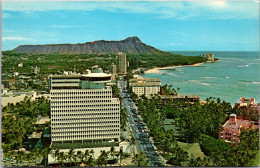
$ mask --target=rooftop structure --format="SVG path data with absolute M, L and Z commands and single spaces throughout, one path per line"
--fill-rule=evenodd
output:
M 238 119 L 236 114 L 230 114 L 229 118 L 222 127 L 223 127 L 223 130 L 220 131 L 219 138 L 224 140 L 228 142 L 238 142 L 239 144 L 240 140 L 239 137 L 241 133 L 241 129 L 252 129 L 259 128 L 259 126 L 255 125 L 254 121 L 239 119 Z
M 104 73 L 102 69 L 94 65 L 90 74 L 53 75 L 49 75 L 49 80 L 51 99 L 51 136 L 52 142 L 64 142 L 83 141 L 103 140 L 120 139 L 120 102 L 118 98 L 112 98 L 112 87 L 105 84 L 111 81 L 111 75 Z

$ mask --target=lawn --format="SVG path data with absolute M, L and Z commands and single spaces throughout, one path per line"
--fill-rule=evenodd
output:
M 189 157 L 191 157 L 191 155 L 195 155 L 193 156 L 203 158 L 206 156 L 204 154 L 201 150 L 200 145 L 197 143 L 188 143 L 178 142 L 178 144 L 184 151 L 188 152 Z
M 253 166 L 259 166 L 260 165 L 259 162 L 259 152 L 258 152 L 254 161 Z

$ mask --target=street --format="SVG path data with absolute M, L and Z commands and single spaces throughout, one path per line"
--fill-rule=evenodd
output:
M 139 115 L 138 114 L 137 108 L 134 103 L 130 97 L 130 92 L 129 94 L 126 88 L 126 81 L 122 78 L 119 82 L 120 95 L 123 97 L 123 102 L 122 106 L 126 108 L 127 109 L 128 123 L 133 134 L 137 141 L 137 148 L 139 152 L 143 151 L 148 157 L 149 158 L 149 162 L 151 166 L 163 166 L 163 164 L 160 158 L 160 156 L 156 151 L 156 149 L 153 143 L 149 138 L 149 136 L 147 130 L 148 129 L 146 125 L 142 120 L 141 116 Z

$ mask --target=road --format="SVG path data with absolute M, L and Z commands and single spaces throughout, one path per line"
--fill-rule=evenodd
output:
M 130 127 L 130 130 L 132 130 L 133 136 L 136 138 L 137 142 L 137 148 L 139 152 L 144 151 L 142 152 L 146 153 L 149 159 L 149 162 L 151 166 L 163 166 L 163 162 L 161 161 L 160 156 L 156 151 L 153 142 L 149 140 L 149 136 L 147 131 L 147 127 L 145 123 L 143 122 L 141 117 L 138 113 L 137 108 L 134 103 L 130 97 L 130 92 L 129 94 L 126 88 L 126 81 L 122 79 L 120 81 L 119 79 L 120 96 L 124 97 L 123 98 L 123 104 L 122 102 L 123 107 L 126 107 L 127 111 L 128 119 L 128 123 Z

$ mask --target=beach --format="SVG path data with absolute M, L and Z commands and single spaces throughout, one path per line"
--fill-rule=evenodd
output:
M 160 70 L 163 69 L 169 69 L 178 67 L 193 66 L 198 66 L 206 62 L 201 62 L 203 63 L 198 63 L 190 65 L 178 65 L 166 67 L 158 67 L 151 69 L 146 70 L 145 73 L 160 73 Z

